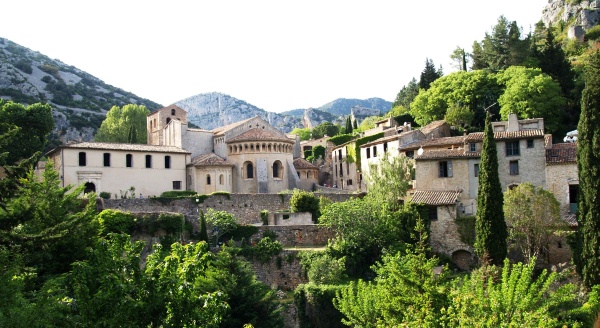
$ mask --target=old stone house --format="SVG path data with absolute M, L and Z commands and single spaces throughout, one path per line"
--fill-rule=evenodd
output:
M 156 196 L 167 190 L 191 190 L 204 194 L 220 191 L 235 193 L 275 193 L 289 189 L 300 188 L 311 190 L 319 176 L 313 173 L 317 168 L 306 162 L 297 161 L 302 176 L 294 165 L 294 160 L 301 157 L 298 136 L 289 136 L 281 132 L 259 117 L 255 117 L 211 130 L 195 129 L 188 128 L 186 111 L 172 104 L 148 115 L 148 145 L 99 143 L 80 143 L 61 146 L 48 153 L 60 173 L 65 185 L 87 183 L 90 190 L 115 194 L 132 186 L 143 196 Z

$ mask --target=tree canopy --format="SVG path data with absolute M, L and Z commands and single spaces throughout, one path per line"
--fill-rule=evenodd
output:
M 107 112 L 106 118 L 102 123 L 95 136 L 95 141 L 100 142 L 131 143 L 147 144 L 147 115 L 151 113 L 146 107 L 142 105 L 129 104 L 122 107 L 114 106 Z

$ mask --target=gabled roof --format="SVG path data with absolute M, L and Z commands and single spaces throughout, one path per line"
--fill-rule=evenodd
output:
M 380 138 L 360 146 L 362 148 L 364 148 L 378 144 L 380 144 L 386 142 L 397 140 L 411 134 L 418 133 L 423 133 L 419 130 L 413 130 L 409 131 L 403 132 L 402 133 L 389 136 Z
M 430 150 L 425 150 L 422 155 L 416 155 L 414 160 L 442 159 L 463 158 L 478 158 L 482 155 L 478 152 L 467 152 L 462 147 L 457 149 L 452 149 Z
M 253 128 L 241 134 L 226 141 L 228 143 L 244 141 L 278 141 L 290 143 L 294 143 L 294 141 L 290 139 L 286 136 L 282 134 L 278 134 L 266 129 L 260 128 Z
M 544 138 L 544 130 L 535 129 L 537 130 L 532 130 L 508 131 L 494 132 L 494 139 L 497 140 L 518 139 L 527 138 Z M 478 142 L 483 140 L 484 136 L 484 132 L 475 132 L 468 135 L 465 140 L 467 142 Z
M 442 126 L 447 123 L 443 120 L 437 120 L 439 121 L 434 121 L 420 128 L 420 131 L 424 134 L 426 135 L 432 132 L 437 128 L 441 127 Z
M 430 190 L 417 190 L 413 196 L 410 202 L 417 203 L 421 203 L 429 205 L 437 206 L 444 205 L 455 205 L 458 201 L 459 197 L 463 190 L 438 191 Z
M 208 154 L 203 154 L 196 157 L 192 159 L 191 165 L 198 167 L 207 166 L 233 166 L 235 165 L 222 158 L 213 153 L 206 153 Z
M 464 145 L 465 136 L 458 136 L 456 137 L 447 137 L 437 138 L 422 140 L 416 142 L 401 146 L 399 150 L 406 150 L 417 149 L 421 147 L 425 148 L 429 147 L 450 146 L 455 145 L 463 147 Z
M 188 154 L 191 153 L 181 148 L 176 147 L 172 146 L 164 146 L 141 144 L 117 143 L 93 142 L 81 142 L 77 143 L 74 143 L 62 145 L 48 152 L 47 155 L 55 152 L 61 149 L 79 149 L 102 150 L 117 150 L 128 151 L 151 152 L 176 153 Z
M 158 109 L 147 115 L 150 116 L 162 110 L 169 109 L 173 109 L 180 110 L 186 112 L 188 111 L 174 104 L 171 104 L 171 105 L 164 107 Z
M 315 165 L 302 158 L 298 158 L 293 161 L 293 164 L 296 169 L 311 169 L 318 170 L 319 168 Z
M 250 118 L 223 126 L 213 129 L 212 132 L 216 135 L 224 134 L 226 132 L 236 127 L 244 124 L 258 116 L 256 116 L 251 118 Z
M 560 143 L 558 144 L 553 144 L 551 149 L 546 149 L 546 165 L 572 164 L 576 164 L 577 154 L 577 143 Z

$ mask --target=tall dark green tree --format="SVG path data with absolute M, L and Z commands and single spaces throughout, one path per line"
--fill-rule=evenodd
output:
M 508 232 L 503 211 L 503 195 L 498 173 L 498 160 L 497 149 L 491 123 L 490 115 L 487 115 L 486 119 L 482 151 L 481 156 L 478 187 L 476 226 L 476 236 L 475 249 L 481 263 L 485 265 L 490 264 L 497 265 L 501 265 L 507 254 L 507 242 Z
M 568 96 L 571 91 L 574 87 L 575 74 L 567 57 L 560 44 L 555 39 L 552 26 L 546 30 L 546 36 L 544 44 L 539 48 L 541 49 L 534 48 L 534 55 L 539 62 L 539 66 L 543 72 L 549 75 L 560 84 L 562 90 L 564 95 Z
M 418 87 L 424 90 L 428 90 L 431 84 L 432 83 L 443 75 L 442 68 L 436 69 L 432 59 L 426 58 L 425 67 L 421 73 L 419 82 Z
M 403 86 L 401 90 L 399 91 L 393 104 L 392 103 L 392 108 L 400 106 L 404 107 L 405 109 L 410 110 L 410 105 L 415 98 L 419 92 L 419 85 L 416 79 L 414 77 L 407 85 Z
M 600 283 L 600 168 L 600 50 L 589 58 L 585 68 L 585 79 L 586 85 L 582 93 L 581 114 L 578 129 L 577 161 L 579 174 L 580 188 L 577 219 L 578 223 L 574 248 L 574 260 L 578 272 L 581 276 L 585 285 L 589 287 Z
M 351 116 L 348 116 L 346 121 L 345 132 L 346 134 L 351 133 L 352 133 L 353 129 L 352 120 Z
M 209 243 L 209 239 L 207 229 L 206 219 L 204 215 L 203 211 L 200 211 L 200 223 L 199 240 L 201 241 L 205 241 L 208 245 Z

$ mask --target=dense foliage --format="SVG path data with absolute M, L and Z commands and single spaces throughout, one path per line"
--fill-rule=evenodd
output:
M 95 141 L 100 142 L 133 143 L 147 144 L 147 124 L 146 116 L 151 113 L 145 106 L 139 105 L 129 104 L 122 107 L 114 106 L 109 110 L 104 121 L 98 130 L 95 137 Z
M 577 163 L 578 167 L 580 188 L 577 219 L 578 225 L 574 250 L 574 259 L 578 271 L 581 275 L 585 284 L 589 287 L 600 284 L 600 233 L 600 201 L 600 152 L 600 51 L 598 51 L 590 58 L 586 68 L 586 86 L 582 95 L 582 113 L 578 127 Z

